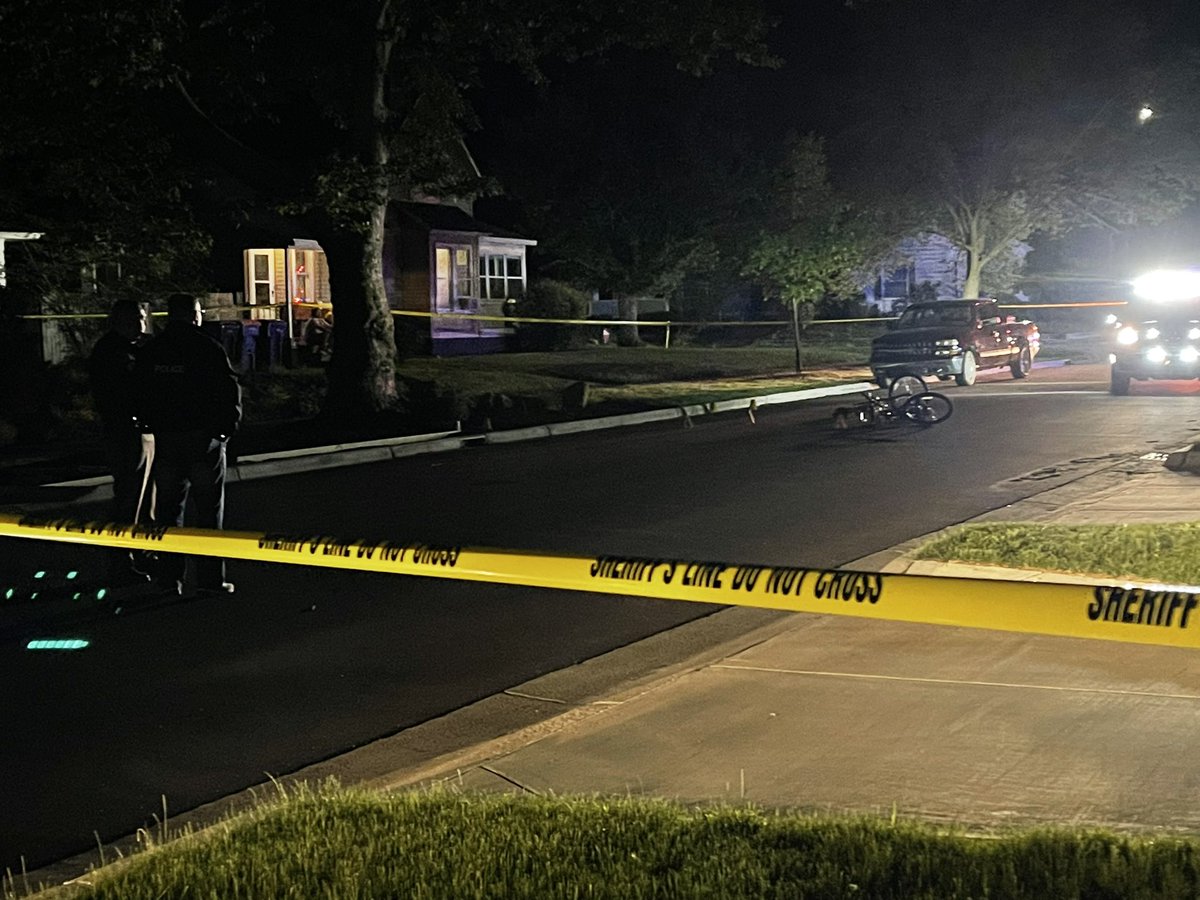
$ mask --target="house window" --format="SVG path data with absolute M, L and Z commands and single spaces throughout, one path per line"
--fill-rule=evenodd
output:
M 120 261 L 106 261 L 91 264 L 84 267 L 82 273 L 82 289 L 84 293 L 97 293 L 101 288 L 113 288 L 120 282 L 122 274 Z
M 915 265 L 909 264 L 897 268 L 884 274 L 880 279 L 878 296 L 882 298 L 899 298 L 908 299 L 915 281 Z
M 521 256 L 489 255 L 481 258 L 480 272 L 485 296 L 489 299 L 506 299 L 520 296 L 524 290 L 523 260 Z

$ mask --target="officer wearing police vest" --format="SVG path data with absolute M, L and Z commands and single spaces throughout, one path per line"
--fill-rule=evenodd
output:
M 155 525 L 178 526 L 184 525 L 185 507 L 190 494 L 195 508 L 195 527 L 214 529 L 223 528 L 227 441 L 237 428 L 241 418 L 241 390 L 236 375 L 221 345 L 201 330 L 202 312 L 199 300 L 188 294 L 173 294 L 169 298 L 166 329 L 141 349 L 135 368 L 138 397 L 138 419 L 144 429 L 154 435 L 155 451 L 152 473 L 155 495 L 152 516 Z M 201 556 L 195 562 L 197 590 L 202 595 L 233 594 L 235 586 L 226 580 L 224 558 Z M 159 577 L 167 590 L 182 594 L 187 558 L 177 555 L 163 555 Z

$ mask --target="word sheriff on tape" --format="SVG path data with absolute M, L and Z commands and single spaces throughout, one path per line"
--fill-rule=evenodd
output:
M 793 565 L 768 565 L 618 556 L 585 557 L 411 542 L 345 540 L 325 535 L 238 532 L 135 526 L 64 519 L 0 516 L 0 536 L 50 540 L 372 572 L 377 572 L 794 611 L 1185 647 L 1200 647 L 1200 588 L 1159 586 L 1053 584 L 822 569 Z

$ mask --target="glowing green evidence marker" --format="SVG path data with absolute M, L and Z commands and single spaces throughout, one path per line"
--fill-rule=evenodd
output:
M 89 640 L 79 639 L 35 639 L 29 641 L 26 646 L 26 650 L 78 650 L 87 648 L 90 644 Z

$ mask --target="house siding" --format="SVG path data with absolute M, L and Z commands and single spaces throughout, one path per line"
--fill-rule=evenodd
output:
M 385 239 L 385 282 L 387 286 L 389 301 L 392 308 L 412 311 L 429 312 L 431 307 L 430 241 L 427 236 L 403 229 L 390 231 Z
M 871 282 L 863 286 L 864 297 L 867 304 L 876 306 L 880 312 L 885 314 L 898 311 L 909 302 L 911 289 L 926 282 L 937 285 L 938 296 L 942 298 L 961 298 L 966 268 L 965 254 L 945 237 L 937 234 L 928 234 L 904 239 L 896 247 L 895 256 L 905 262 L 893 269 L 881 271 Z M 911 280 L 905 292 L 887 291 L 884 282 L 899 280 L 889 277 L 902 270 L 911 266 Z

